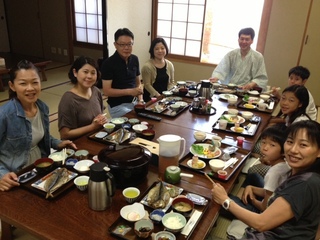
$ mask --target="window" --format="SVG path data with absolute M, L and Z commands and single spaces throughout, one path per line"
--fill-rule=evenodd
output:
M 166 41 L 170 49 L 170 56 L 176 58 L 211 64 L 217 64 L 227 52 L 238 47 L 238 33 L 240 29 L 247 27 L 251 27 L 255 30 L 256 34 L 254 41 L 251 47 L 255 50 L 259 39 L 259 31 L 261 24 L 267 24 L 261 21 L 264 7 L 264 0 L 169 0 L 154 0 L 155 6 L 153 13 L 153 37 L 163 37 Z
M 77 43 L 84 43 L 98 45 L 103 45 L 102 14 L 102 9 L 101 0 L 73 0 L 74 14 L 74 41 Z

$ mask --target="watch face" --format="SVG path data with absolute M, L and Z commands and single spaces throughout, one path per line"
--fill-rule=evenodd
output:
M 223 205 L 222 205 L 224 209 L 228 210 L 229 209 L 229 205 L 230 203 L 229 199 L 226 199 L 223 203 Z

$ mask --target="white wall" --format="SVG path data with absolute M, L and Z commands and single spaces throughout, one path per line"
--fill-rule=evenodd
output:
M 134 35 L 135 39 L 134 38 L 133 54 L 137 55 L 140 63 L 140 68 L 150 57 L 148 52 L 151 41 L 151 35 L 147 35 L 149 31 L 151 34 L 151 18 L 152 0 L 108 0 L 107 5 L 108 13 L 107 11 L 108 24 L 107 29 L 108 33 L 109 33 L 107 37 L 109 45 L 109 54 L 110 56 L 114 53 L 115 49 L 114 44 L 114 34 L 117 29 L 126 27 L 132 31 Z

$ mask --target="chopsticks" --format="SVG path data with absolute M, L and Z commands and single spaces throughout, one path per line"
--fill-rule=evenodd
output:
M 204 174 L 214 186 L 215 185 L 217 184 L 206 174 L 208 173 L 204 173 Z

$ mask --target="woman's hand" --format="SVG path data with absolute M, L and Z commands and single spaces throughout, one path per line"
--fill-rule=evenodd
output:
M 18 186 L 21 184 L 18 182 L 18 178 L 17 176 L 14 172 L 10 172 L 6 174 L 0 180 L 0 191 L 7 191 L 14 187 Z
M 77 149 L 76 145 L 70 140 L 63 140 L 62 142 L 58 144 L 58 149 L 68 148 Z
M 213 187 L 212 192 L 213 200 L 217 203 L 221 205 L 222 205 L 224 201 L 228 198 L 228 196 L 224 188 L 218 183 L 216 183 Z
M 106 116 L 106 114 L 100 114 L 93 119 L 93 124 L 95 124 L 99 126 L 103 126 L 104 124 L 108 122 L 108 120 Z

